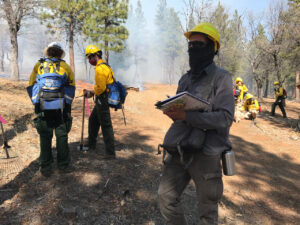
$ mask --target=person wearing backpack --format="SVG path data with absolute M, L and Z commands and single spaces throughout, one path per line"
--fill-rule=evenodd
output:
M 52 166 L 53 160 L 51 146 L 52 146 L 53 130 L 55 131 L 56 138 L 57 160 L 58 168 L 60 172 L 71 172 L 69 165 L 70 161 L 70 156 L 68 144 L 68 134 L 72 125 L 71 106 L 75 93 L 75 85 L 74 74 L 69 65 L 62 59 L 65 55 L 65 53 L 60 44 L 56 42 L 52 42 L 43 51 L 45 58 L 40 59 L 35 65 L 30 76 L 29 85 L 27 89 L 29 95 L 35 107 L 35 111 L 36 117 L 33 122 L 40 136 L 40 155 L 39 159 L 40 165 L 40 171 L 43 176 L 49 177 L 52 172 Z
M 210 23 L 203 22 L 194 27 L 191 31 L 184 33 L 185 37 L 189 40 L 188 47 L 190 70 L 182 76 L 178 84 L 177 93 L 187 91 L 193 95 L 210 103 L 205 110 L 186 111 L 176 108 L 163 112 L 174 121 L 165 136 L 163 145 L 161 145 L 167 153 L 159 186 L 158 191 L 158 204 L 162 215 L 169 225 L 185 225 L 187 224 L 182 207 L 181 200 L 181 196 L 191 179 L 194 181 L 196 189 L 196 196 L 198 203 L 198 216 L 201 224 L 205 224 L 214 225 L 218 223 L 218 203 L 222 196 L 223 191 L 222 172 L 220 162 L 221 154 L 229 150 L 231 150 L 232 146 L 229 140 L 229 130 L 234 118 L 234 98 L 232 88 L 232 75 L 228 72 L 216 66 L 213 60 L 220 47 L 220 36 L 218 30 Z
M 102 52 L 97 46 L 93 45 L 88 45 L 86 48 L 86 57 L 91 65 L 95 67 L 95 82 L 93 91 L 89 90 L 84 90 L 84 93 L 87 98 L 93 97 L 95 94 L 95 106 L 93 110 L 89 119 L 88 132 L 88 148 L 94 150 L 96 149 L 96 141 L 98 134 L 101 125 L 101 128 L 105 145 L 105 154 L 103 155 L 103 159 L 115 159 L 114 134 L 110 113 L 108 99 L 108 93 L 109 91 L 108 86 L 113 84 L 115 80 L 113 71 L 111 67 L 102 59 Z
M 285 104 L 284 102 L 286 97 L 286 95 L 284 95 L 284 89 L 281 87 L 279 82 L 277 81 L 274 82 L 274 85 L 275 99 L 276 97 L 275 101 L 272 105 L 272 107 L 271 116 L 275 116 L 275 112 L 276 106 L 279 106 L 283 115 L 283 118 L 287 118 L 286 113 L 284 108 Z

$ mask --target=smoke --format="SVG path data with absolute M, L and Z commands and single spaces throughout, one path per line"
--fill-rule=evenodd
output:
M 121 52 L 110 52 L 109 61 L 110 66 L 113 68 L 116 79 L 127 85 L 136 87 L 143 89 L 145 83 L 176 83 L 187 68 L 187 55 L 184 50 L 172 63 L 168 61 L 162 50 L 161 40 L 158 38 L 155 27 L 147 28 L 148 22 L 144 16 L 142 6 L 137 4 L 135 8 L 131 7 L 128 20 L 126 26 L 129 32 L 129 38 L 125 42 L 125 49 Z M 43 55 L 43 50 L 50 42 L 55 41 L 60 42 L 66 53 L 65 61 L 69 64 L 69 48 L 66 36 L 62 34 L 53 34 L 49 33 L 45 25 L 40 24 L 39 20 L 36 19 L 26 20 L 26 25 L 22 27 L 21 31 L 18 37 L 19 51 L 19 64 L 20 78 L 23 80 L 28 80 L 34 66 Z M 75 71 L 75 79 L 93 83 L 94 81 L 94 67 L 90 66 L 85 57 L 85 47 L 90 44 L 98 44 L 85 40 L 79 35 L 76 36 L 74 45 Z M 9 51 L 7 52 L 8 57 L 4 61 L 4 73 L 0 74 L 2 76 L 9 77 L 10 72 Z M 9 32 L 1 32 L 0 39 L 5 39 L 9 40 Z M 4 29 L 5 24 L 0 24 L 1 31 Z M 10 42 L 6 42 L 5 46 L 10 48 Z

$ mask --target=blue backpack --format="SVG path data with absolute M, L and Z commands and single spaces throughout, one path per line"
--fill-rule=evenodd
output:
M 63 110 L 66 103 L 71 104 L 73 100 L 75 93 L 75 87 L 68 84 L 66 73 L 62 75 L 58 73 L 60 69 L 60 59 L 50 58 L 52 59 L 46 58 L 40 60 L 41 65 L 40 65 L 38 73 L 36 78 L 36 82 L 34 85 L 27 88 L 28 93 L 31 98 L 33 104 L 40 104 L 41 110 L 55 110 L 59 109 Z
M 128 93 L 127 92 L 126 88 L 124 86 L 121 82 L 115 80 L 114 75 L 113 78 L 113 83 L 109 85 L 107 85 L 108 90 L 109 88 L 108 99 L 108 103 L 110 107 L 115 109 L 117 111 L 118 109 L 122 109 L 122 106 L 125 102 L 126 97 Z M 102 63 L 99 65 L 103 64 L 111 68 L 107 63 Z

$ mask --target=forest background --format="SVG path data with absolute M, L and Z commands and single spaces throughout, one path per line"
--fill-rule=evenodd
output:
M 209 0 L 182 0 L 183 6 L 179 11 L 170 6 L 169 1 L 165 0 L 158 0 L 154 20 L 150 21 L 146 18 L 141 1 L 116 0 L 0 0 L 0 77 L 9 77 L 13 80 L 27 80 L 35 63 L 41 58 L 43 49 L 52 41 L 62 42 L 67 55 L 65 59 L 70 65 L 75 73 L 76 80 L 84 80 L 93 83 L 93 69 L 87 62 L 85 55 L 85 48 L 88 44 L 95 43 L 102 49 L 105 58 L 113 68 L 118 79 L 129 85 L 138 87 L 142 89 L 144 83 L 163 83 L 176 84 L 181 76 L 189 69 L 187 51 L 187 41 L 182 34 L 191 29 L 197 24 L 205 21 L 213 23 L 220 32 L 221 40 L 221 49 L 215 59 L 216 63 L 230 72 L 234 78 L 242 77 L 249 90 L 260 98 L 269 96 L 273 94 L 273 81 L 280 81 L 288 92 L 288 97 L 300 100 L 300 93 L 295 87 L 300 78 L 300 0 L 274 0 L 262 13 L 247 11 L 239 12 L 232 6 L 225 6 L 220 2 Z

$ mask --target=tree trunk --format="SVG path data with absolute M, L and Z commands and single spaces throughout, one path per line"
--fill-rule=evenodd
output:
M 276 53 L 273 54 L 274 62 L 274 63 L 276 74 L 278 81 L 279 82 L 281 83 L 282 82 L 280 74 L 280 70 L 278 62 L 278 59 Z
M 105 60 L 108 64 L 109 62 L 109 56 L 108 45 L 108 41 L 105 41 Z
M 262 100 L 263 94 L 263 85 L 261 84 L 258 89 L 259 94 L 258 99 L 261 100 Z
M 300 82 L 300 71 L 296 71 L 296 84 L 299 84 Z M 296 99 L 296 100 L 300 100 L 300 91 L 296 86 L 295 94 L 296 92 L 296 97 L 295 95 Z
M 19 80 L 19 74 L 18 57 L 18 47 L 17 36 L 17 32 L 13 29 L 10 28 L 10 31 L 11 47 L 10 63 L 11 67 L 11 79 L 17 81 Z
M 4 50 L 2 50 L 0 60 L 0 71 L 3 72 L 4 72 Z
M 169 73 L 170 79 L 170 84 L 171 86 L 174 82 L 174 64 L 175 58 L 173 57 L 171 57 L 170 70 L 170 75 Z
M 137 56 L 135 53 L 134 58 L 135 72 L 134 78 L 133 80 L 134 84 L 141 85 L 140 82 L 138 70 L 138 63 Z
M 73 72 L 75 73 L 75 69 L 74 56 L 74 25 L 73 18 L 71 18 L 71 20 L 69 28 L 69 54 L 70 62 L 70 66 Z
M 269 83 L 269 74 L 267 74 L 266 79 L 266 84 L 265 88 L 264 97 L 267 98 L 268 97 Z

